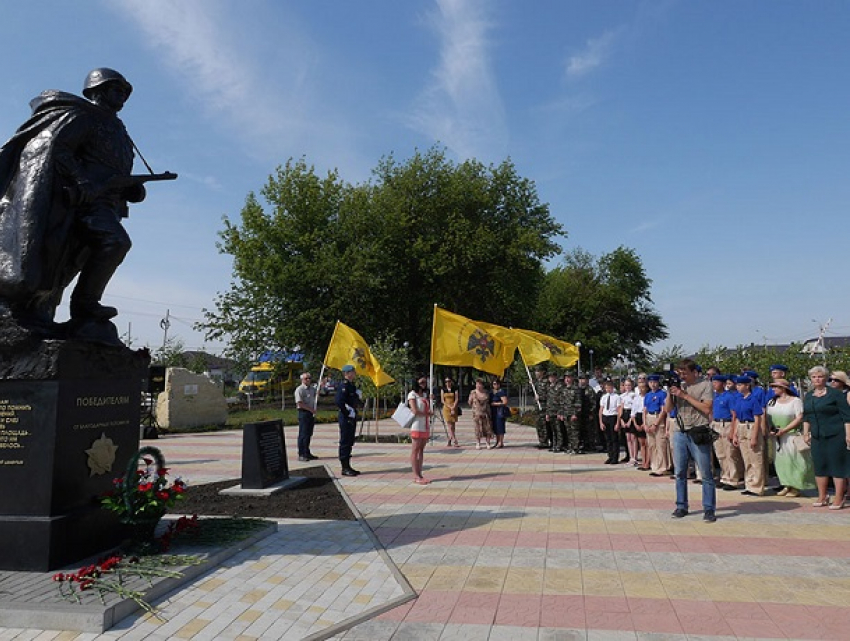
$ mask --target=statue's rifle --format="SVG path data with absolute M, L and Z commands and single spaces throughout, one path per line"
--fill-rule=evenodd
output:
M 166 172 L 160 173 L 140 174 L 136 175 L 114 176 L 107 180 L 95 193 L 98 194 L 105 194 L 111 192 L 123 192 L 134 187 L 142 186 L 145 182 L 175 180 L 178 176 L 176 173 Z M 64 200 L 66 205 L 71 206 L 76 206 L 82 203 L 80 189 L 75 186 L 66 186 L 63 191 Z M 144 197 L 144 192 L 142 191 L 139 200 Z M 134 202 L 138 201 L 134 198 L 128 198 Z

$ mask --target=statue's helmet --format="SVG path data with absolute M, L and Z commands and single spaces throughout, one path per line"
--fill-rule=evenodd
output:
M 87 98 L 91 98 L 93 94 L 93 90 L 98 87 L 107 83 L 114 82 L 120 83 L 126 91 L 128 96 L 132 93 L 133 87 L 121 73 L 109 68 L 97 68 L 88 73 L 84 84 L 83 95 Z

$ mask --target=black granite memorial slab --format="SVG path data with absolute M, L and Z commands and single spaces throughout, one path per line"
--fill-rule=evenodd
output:
M 147 352 L 53 340 L 42 349 L 38 378 L 0 378 L 0 481 L 4 490 L 0 495 L 0 569 L 46 571 L 95 554 L 119 543 L 124 532 L 115 515 L 100 508 L 99 496 L 111 489 L 113 479 L 120 476 L 138 449 L 141 391 L 149 360 Z M 0 353 L 7 368 L 14 355 Z
M 288 463 L 286 455 L 285 440 L 282 421 L 276 420 L 256 423 L 245 424 L 243 429 L 242 474 L 241 485 L 242 489 L 262 489 L 289 478 Z

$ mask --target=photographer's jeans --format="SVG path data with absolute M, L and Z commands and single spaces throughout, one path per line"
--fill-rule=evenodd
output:
M 702 481 L 702 504 L 705 511 L 716 511 L 716 490 L 711 458 L 712 445 L 696 445 L 689 434 L 676 429 L 672 435 L 673 452 L 676 486 L 676 508 L 688 510 L 688 464 L 690 459 L 694 459 L 699 469 Z

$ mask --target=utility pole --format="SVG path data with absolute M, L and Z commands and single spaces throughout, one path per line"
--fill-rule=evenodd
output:
M 170 322 L 169 318 L 171 310 L 167 309 L 165 318 L 161 320 L 160 325 L 164 332 L 163 344 L 162 349 L 164 354 L 167 345 L 168 335 L 168 330 L 170 326 Z

